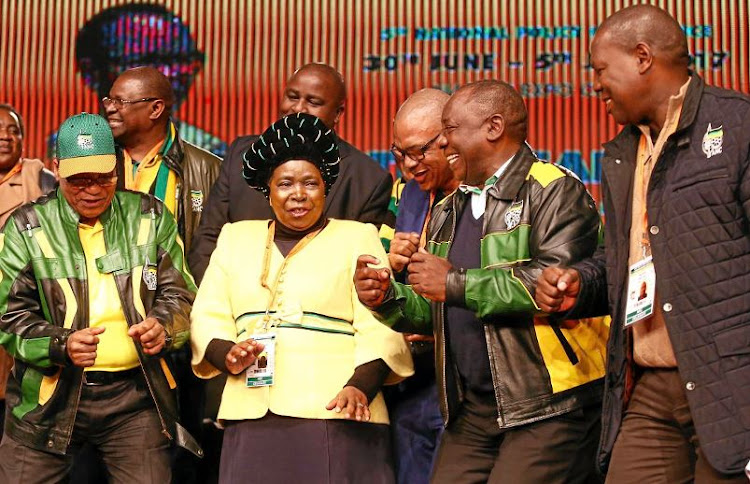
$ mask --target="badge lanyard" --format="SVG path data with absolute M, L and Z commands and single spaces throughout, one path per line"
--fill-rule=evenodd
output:
M 316 230 L 306 235 L 303 239 L 298 242 L 285 258 L 277 273 L 272 286 L 268 286 L 268 279 L 273 247 L 274 247 L 275 227 L 276 221 L 272 221 L 269 227 L 266 244 L 264 252 L 263 267 L 260 280 L 261 286 L 270 291 L 270 296 L 265 313 L 263 325 L 263 331 L 268 331 L 270 324 L 270 314 L 271 308 L 276 298 L 280 279 L 289 260 L 303 249 L 320 233 L 321 229 Z

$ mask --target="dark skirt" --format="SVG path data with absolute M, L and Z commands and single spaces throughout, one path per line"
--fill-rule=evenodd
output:
M 220 484 L 261 483 L 265 484 L 288 483 L 328 483 L 391 484 L 395 482 L 393 461 L 388 425 L 357 422 L 358 421 L 303 419 L 279 416 L 269 413 L 260 419 L 227 423 L 223 440 L 219 480 Z

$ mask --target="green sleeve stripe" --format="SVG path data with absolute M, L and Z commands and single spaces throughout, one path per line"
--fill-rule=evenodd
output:
M 467 308 L 477 313 L 478 317 L 483 317 L 510 312 L 519 312 L 534 311 L 536 306 L 528 291 L 521 281 L 514 277 L 511 271 L 503 269 L 469 269 L 467 272 L 465 294 Z
M 0 331 L 0 343 L 10 355 L 27 363 L 39 367 L 50 367 L 53 365 L 50 359 L 49 349 L 50 345 L 50 336 L 26 339 L 18 335 Z

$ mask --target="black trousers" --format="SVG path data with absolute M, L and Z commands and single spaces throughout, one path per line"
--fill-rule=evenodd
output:
M 585 483 L 598 482 L 595 470 L 595 457 L 599 434 L 601 409 L 596 405 L 509 430 L 499 430 L 494 415 L 482 415 L 472 412 L 472 407 L 464 406 L 444 432 L 432 478 L 434 484 L 500 483 L 516 484 Z
M 17 442 L 5 434 L 0 443 L 0 482 L 7 484 L 45 484 L 66 482 L 74 457 L 83 445 L 88 443 L 100 454 L 106 466 L 110 483 L 168 483 L 171 479 L 169 441 L 161 432 L 160 420 L 144 380 L 140 377 L 96 386 L 83 386 L 70 446 L 66 455 L 54 454 L 31 448 Z

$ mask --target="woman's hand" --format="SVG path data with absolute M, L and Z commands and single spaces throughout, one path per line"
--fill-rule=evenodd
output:
M 370 413 L 366 395 L 360 390 L 352 386 L 345 386 L 326 407 L 327 410 L 332 410 L 337 413 L 343 413 L 344 418 L 349 419 L 355 419 L 358 421 L 370 421 Z
M 257 356 L 264 350 L 265 346 L 251 339 L 247 339 L 234 345 L 227 354 L 225 358 L 226 367 L 230 374 L 235 375 L 239 374 L 251 365 L 256 360 Z

